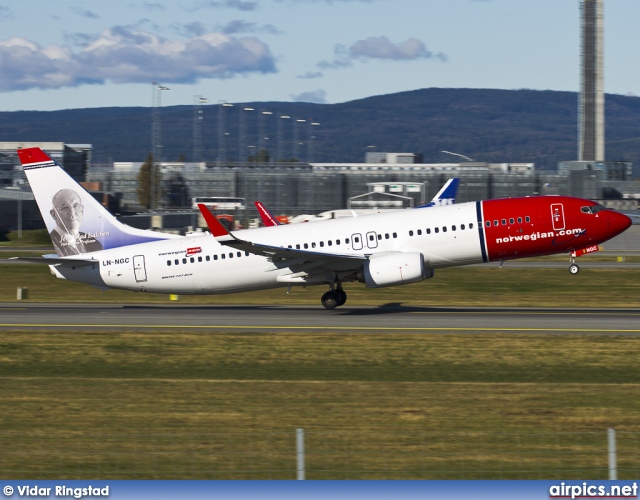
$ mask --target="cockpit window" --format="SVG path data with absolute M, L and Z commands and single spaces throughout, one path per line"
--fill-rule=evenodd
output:
M 596 204 L 598 205 L 590 206 L 585 206 L 581 207 L 581 212 L 586 213 L 594 214 L 607 208 L 600 204 Z

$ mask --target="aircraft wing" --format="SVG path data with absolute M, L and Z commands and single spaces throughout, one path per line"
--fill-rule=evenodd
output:
M 274 246 L 253 242 L 239 238 L 229 232 L 209 210 L 206 206 L 199 204 L 198 206 L 206 221 L 212 234 L 220 244 L 269 258 L 272 262 L 289 267 L 295 266 L 306 271 L 319 268 L 330 270 L 353 268 L 355 262 L 367 260 L 367 255 L 332 254 Z

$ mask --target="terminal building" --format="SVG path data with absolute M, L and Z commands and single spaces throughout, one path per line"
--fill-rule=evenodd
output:
M 461 178 L 457 201 L 462 202 L 496 198 L 545 195 L 570 195 L 600 200 L 616 208 L 636 209 L 640 198 L 640 184 L 631 180 L 631 165 L 626 162 L 562 162 L 557 172 L 536 170 L 533 163 L 489 163 L 470 161 L 455 163 L 420 163 L 404 161 L 408 158 L 419 159 L 419 155 L 384 153 L 384 161 L 377 163 L 222 163 L 216 162 L 182 163 L 159 163 L 162 196 L 155 215 L 146 214 L 144 220 L 130 219 L 131 215 L 146 211 L 138 202 L 138 176 L 142 162 L 117 162 L 110 166 L 91 166 L 91 146 L 59 143 L 0 143 L 0 195 L 4 208 L 0 227 L 16 227 L 18 202 L 27 204 L 32 198 L 15 152 L 16 147 L 40 146 L 49 153 L 77 180 L 116 215 L 129 216 L 125 222 L 141 227 L 181 227 L 194 225 L 192 199 L 196 197 L 238 197 L 247 200 L 246 209 L 234 214 L 236 218 L 249 219 L 258 217 L 252 202 L 261 200 L 274 214 L 293 216 L 350 208 L 379 208 L 416 206 L 433 198 L 450 177 Z M 42 221 L 37 211 L 32 217 L 23 213 L 22 220 L 26 230 L 27 220 Z

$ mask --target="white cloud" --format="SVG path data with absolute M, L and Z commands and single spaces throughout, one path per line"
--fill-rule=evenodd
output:
M 98 37 L 75 52 L 67 46 L 52 45 L 44 48 L 24 38 L 14 38 L 0 42 L 0 73 L 4 76 L 0 81 L 0 91 L 70 87 L 87 84 L 150 82 L 156 80 L 166 83 L 192 83 L 202 78 L 230 78 L 238 74 L 254 73 L 272 73 L 276 71 L 275 60 L 266 44 L 254 37 L 237 38 L 223 33 L 207 33 L 185 40 L 170 40 L 148 32 L 130 30 L 123 27 L 115 27 L 105 31 Z
M 428 50 L 423 42 L 415 38 L 410 38 L 401 43 L 394 43 L 384 36 L 366 38 L 356 42 L 350 46 L 348 51 L 351 58 L 374 59 L 403 60 L 413 60 L 421 58 L 438 58 L 446 61 L 446 57 L 442 54 L 434 54 Z
M 437 59 L 444 62 L 448 59 L 446 55 L 442 53 L 434 53 L 428 50 L 423 42 L 415 38 L 410 38 L 403 42 L 399 43 L 394 43 L 385 36 L 377 36 L 357 41 L 348 47 L 340 44 L 335 46 L 335 59 L 332 61 L 321 61 L 316 65 L 321 69 L 340 69 L 352 67 L 355 61 L 365 61 L 374 59 L 381 60 L 404 61 L 411 61 L 421 59 Z
M 305 92 L 295 95 L 289 95 L 293 102 L 308 102 L 313 103 L 322 104 L 326 103 L 326 91 L 319 89 L 318 90 Z

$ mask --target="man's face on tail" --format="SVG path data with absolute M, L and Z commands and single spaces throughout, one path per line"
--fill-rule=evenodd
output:
M 58 192 L 53 198 L 53 207 L 50 213 L 57 225 L 62 231 L 75 234 L 78 233 L 83 214 L 84 207 L 79 196 L 73 190 L 65 189 Z

